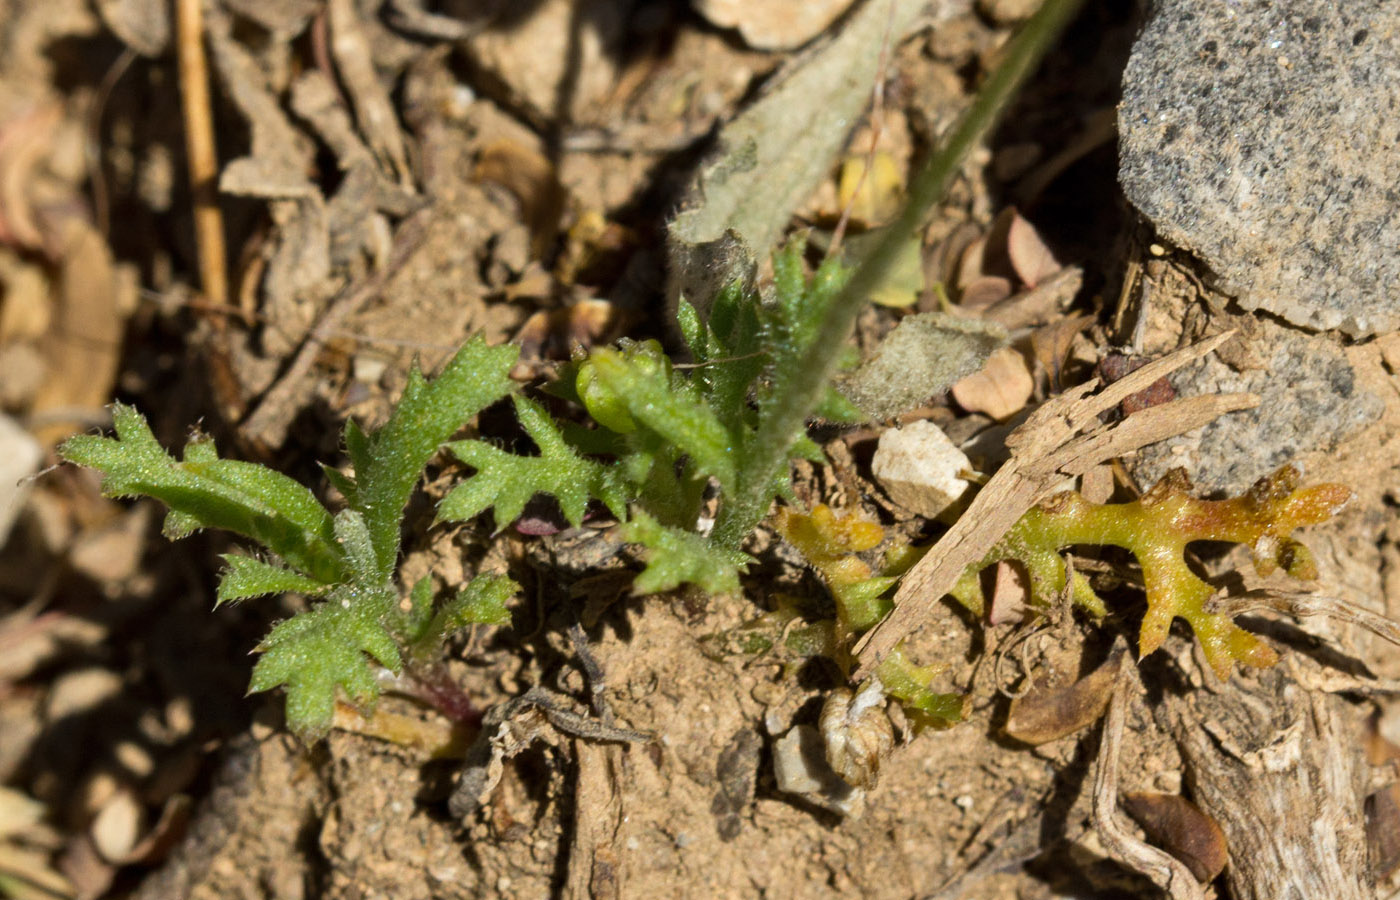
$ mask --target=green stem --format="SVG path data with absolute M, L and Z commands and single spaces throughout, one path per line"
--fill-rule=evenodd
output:
M 833 348 L 844 346 L 860 309 L 891 267 L 902 245 L 917 232 L 928 212 L 942 197 L 967 154 L 985 138 L 1006 106 L 1081 5 L 1082 0 L 1046 0 L 1007 47 L 1005 61 L 992 73 L 941 149 L 931 157 L 913 181 L 901 215 L 885 231 L 827 307 L 813 341 L 807 346 L 785 403 L 774 405 L 772 414 L 760 423 L 748 458 L 740 469 L 735 497 L 725 499 L 711 538 L 721 546 L 737 548 L 767 513 L 773 481 L 788 462 L 788 452 L 796 436 L 818 404 L 839 360 Z

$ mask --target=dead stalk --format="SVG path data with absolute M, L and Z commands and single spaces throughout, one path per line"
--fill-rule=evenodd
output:
M 1121 752 L 1131 667 L 1125 665 L 1120 672 L 1104 722 L 1095 774 L 1093 801 L 1093 823 L 1103 845 L 1113 859 L 1150 880 L 1175 900 L 1204 900 L 1205 895 L 1201 886 L 1184 863 L 1167 853 L 1140 840 L 1125 828 L 1115 816 L 1117 804 L 1117 770 Z
M 189 176 L 193 200 L 194 221 L 202 290 L 209 303 L 218 307 L 226 306 L 228 301 L 226 250 L 224 242 L 222 215 L 218 202 L 218 168 L 207 60 L 203 39 L 203 12 L 200 0 L 176 0 L 177 48 Z M 225 322 L 221 317 L 211 317 L 210 321 L 219 329 Z
M 1290 592 L 1267 589 L 1257 589 L 1233 596 L 1219 596 L 1206 603 L 1207 611 L 1233 616 L 1248 612 L 1266 610 L 1298 617 L 1324 616 L 1359 626 L 1400 647 L 1400 623 L 1340 598 L 1315 595 L 1303 592 Z

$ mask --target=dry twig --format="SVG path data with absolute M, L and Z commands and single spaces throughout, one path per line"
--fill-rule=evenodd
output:
M 1340 598 L 1316 595 L 1303 592 L 1289 592 L 1270 589 L 1259 589 L 1232 596 L 1217 596 L 1206 603 L 1207 611 L 1233 617 L 1248 612 L 1266 610 L 1299 617 L 1324 616 L 1361 627 L 1400 647 L 1400 623 Z
M 1093 822 L 1104 847 L 1115 860 L 1146 877 L 1169 894 L 1172 900 L 1205 900 L 1202 888 L 1186 865 L 1171 855 L 1140 840 L 1122 825 L 1115 816 L 1117 804 L 1117 772 L 1122 744 L 1131 667 L 1125 665 L 1120 671 L 1118 683 L 1114 690 L 1104 722 L 1095 774 L 1093 801 Z

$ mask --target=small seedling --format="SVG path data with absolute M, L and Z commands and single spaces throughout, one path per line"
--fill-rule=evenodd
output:
M 427 462 L 440 446 L 478 412 L 513 388 L 506 375 L 516 358 L 514 349 L 492 348 L 475 339 L 464 346 L 431 384 L 414 369 L 397 407 L 384 426 L 368 434 L 349 421 L 344 436 L 354 475 L 326 468 L 327 477 L 346 499 L 345 508 L 332 513 L 305 486 L 263 465 L 219 458 L 212 440 L 199 435 L 188 442 L 179 461 L 165 452 L 138 411 L 120 404 L 112 407 L 116 438 L 78 435 L 59 448 L 64 459 L 103 471 L 103 491 L 111 496 L 150 496 L 167 505 L 165 536 L 177 540 L 205 527 L 227 530 L 254 541 L 261 556 L 229 555 L 217 592 L 218 604 L 289 592 L 319 599 L 309 609 L 276 625 L 260 645 L 249 691 L 286 686 L 288 724 L 310 738 L 324 734 L 331 722 L 337 687 L 359 704 L 372 704 L 380 690 L 369 660 L 398 673 L 408 659 L 424 658 L 450 631 L 470 621 L 501 621 L 504 601 L 518 588 L 507 578 L 483 575 L 434 613 L 430 583 L 425 579 L 411 588 L 406 608 L 399 603 L 401 588 L 395 583 L 404 508 Z
M 834 420 L 854 415 L 854 409 L 827 385 L 813 395 L 808 359 L 846 273 L 837 261 L 826 262 L 809 278 L 798 242 L 774 258 L 774 287 L 770 300 L 734 287 L 717 297 L 708 323 L 682 301 L 678 324 L 698 365 L 679 370 L 653 341 L 596 349 L 569 365 L 551 392 L 576 404 L 573 417 L 551 418 L 542 402 L 517 394 L 512 398 L 519 424 L 535 445 L 535 455 L 510 454 L 483 440 L 461 440 L 446 445 L 474 473 L 450 491 L 439 506 L 438 521 L 461 521 L 491 510 L 499 528 L 510 524 L 536 494 L 553 496 L 567 521 L 578 526 L 595 500 L 618 520 L 623 539 L 643 546 L 647 565 L 633 583 L 637 593 L 667 591 L 688 583 L 712 593 L 737 591 L 747 558 L 740 546 L 779 496 L 790 495 L 790 458 L 823 459 L 803 426 L 812 413 Z M 470 622 L 505 622 L 504 602 L 518 588 L 509 579 L 480 575 L 455 598 L 436 606 L 426 578 L 411 586 L 396 583 L 404 508 L 430 457 L 480 410 L 517 390 L 507 377 L 518 351 L 471 340 L 430 384 L 415 370 L 390 420 L 370 434 L 349 421 L 344 438 L 354 475 L 325 467 L 326 479 L 345 497 L 345 508 L 333 513 L 304 486 L 264 466 L 219 458 L 211 440 L 198 435 L 177 461 L 160 447 L 140 413 L 122 404 L 113 408 L 116 437 L 79 436 L 59 449 L 64 459 L 100 470 L 109 496 L 150 496 L 169 506 L 164 532 L 174 540 L 201 528 L 222 528 L 254 541 L 261 556 L 230 555 L 216 595 L 219 603 L 290 592 L 316 599 L 308 610 L 276 625 L 258 649 L 250 690 L 286 687 L 289 725 L 301 734 L 318 737 L 330 726 L 337 689 L 359 704 L 370 704 L 379 692 L 371 661 L 392 670 L 429 661 L 446 634 Z M 717 517 L 712 531 L 702 530 L 707 507 Z

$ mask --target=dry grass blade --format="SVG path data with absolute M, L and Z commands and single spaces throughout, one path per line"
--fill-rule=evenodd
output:
M 194 202 L 196 240 L 203 292 L 211 305 L 222 307 L 227 304 L 226 260 L 222 216 L 218 201 L 218 169 L 207 60 L 204 45 L 203 13 L 201 0 L 178 0 L 176 7 L 178 60 L 190 181 Z M 216 328 L 223 327 L 223 318 L 210 317 Z
M 1102 462 L 1163 439 L 1195 429 L 1225 413 L 1257 405 L 1257 398 L 1247 394 L 1211 395 L 1184 399 L 1145 409 L 1116 424 L 1103 424 L 1098 416 L 1164 376 L 1208 354 L 1235 334 L 1232 330 L 1177 351 L 1144 366 L 1093 394 L 1097 381 L 1077 386 L 1045 404 L 1006 439 L 1013 456 L 978 493 L 967 511 L 924 558 L 906 576 L 895 597 L 895 610 L 856 645 L 860 665 L 856 677 L 865 677 L 892 648 L 911 633 L 969 565 L 977 561 L 1030 508 L 1066 475 L 1080 475 Z

